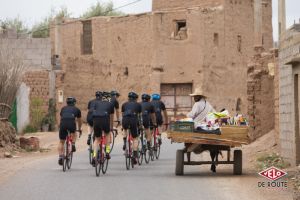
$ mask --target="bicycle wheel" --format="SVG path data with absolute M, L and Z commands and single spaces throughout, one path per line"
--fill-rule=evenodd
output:
M 93 145 L 92 142 L 89 146 L 88 152 L 89 156 L 89 160 L 90 164 L 92 164 L 93 152 Z
M 147 164 L 148 164 L 150 160 L 151 154 L 150 156 L 150 151 L 147 146 L 146 148 L 145 146 L 144 156 L 146 165 Z
M 142 165 L 144 157 L 143 149 L 142 149 L 138 151 L 138 164 L 141 165 Z
M 102 168 L 101 158 L 100 151 L 98 151 L 96 156 L 95 163 L 95 168 L 96 176 L 99 176 L 100 174 L 100 172 Z
M 127 138 L 126 143 L 125 155 L 126 169 L 128 170 L 130 169 L 131 161 L 131 152 L 130 141 L 129 143 Z
M 64 172 L 66 171 L 67 167 L 67 162 L 68 148 L 67 141 L 65 141 L 64 144 L 64 152 L 63 163 L 62 167 Z
M 105 174 L 106 174 L 108 167 L 108 160 L 105 156 L 102 160 L 102 173 Z
M 68 169 L 70 169 L 72 164 L 73 152 L 71 151 L 68 156 L 67 159 L 67 165 Z
M 113 149 L 114 145 L 115 137 L 116 137 L 116 133 L 113 129 L 113 131 L 111 131 L 110 136 L 111 138 L 110 151 L 109 153 L 111 153 Z
M 155 156 L 157 160 L 158 158 L 159 160 L 160 152 L 161 145 L 157 144 L 156 150 L 155 154 L 156 152 Z

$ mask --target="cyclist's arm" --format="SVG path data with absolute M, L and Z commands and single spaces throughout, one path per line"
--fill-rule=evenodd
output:
M 81 118 L 77 118 L 78 131 L 79 130 L 81 130 L 82 124 L 82 119 Z
M 119 109 L 116 109 L 116 115 L 117 121 L 120 121 L 120 115 L 119 117 L 120 114 Z

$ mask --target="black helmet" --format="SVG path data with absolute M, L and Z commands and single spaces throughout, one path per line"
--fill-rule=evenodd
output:
M 142 96 L 142 100 L 145 102 L 149 101 L 151 98 L 151 96 L 147 94 L 143 94 Z
M 138 94 L 137 94 L 134 92 L 129 92 L 128 97 L 129 99 L 133 99 L 134 100 L 138 99 Z
M 76 103 L 76 98 L 72 97 L 67 97 L 66 101 L 67 105 L 75 105 Z
M 104 94 L 100 91 L 97 91 L 95 94 L 96 97 L 100 97 Z
M 111 91 L 111 96 L 114 96 L 119 97 L 121 95 L 116 91 Z

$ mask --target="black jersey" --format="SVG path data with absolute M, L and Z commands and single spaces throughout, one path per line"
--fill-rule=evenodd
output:
M 151 103 L 154 107 L 155 114 L 156 116 L 157 124 L 159 125 L 163 124 L 163 119 L 162 114 L 161 112 L 165 110 L 166 110 L 165 104 L 162 101 L 158 100 L 152 100 Z
M 93 117 L 107 117 L 111 115 L 112 114 L 114 114 L 114 108 L 112 103 L 107 101 L 94 101 L 92 111 L 93 109 Z
M 127 102 L 122 105 L 122 109 L 123 117 L 137 117 L 142 111 L 142 109 L 141 104 L 138 103 L 134 101 L 129 101 Z
M 75 106 L 64 106 L 61 110 L 60 114 L 61 118 L 61 120 L 75 120 L 77 118 L 81 118 L 81 113 L 80 109 L 79 109 Z
M 141 103 L 142 111 L 142 115 L 144 116 L 148 116 L 153 113 L 155 112 L 154 107 L 151 103 L 152 102 L 141 102 L 140 105 Z

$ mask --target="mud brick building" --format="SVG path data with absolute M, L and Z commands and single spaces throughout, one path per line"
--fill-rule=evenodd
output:
M 141 94 L 145 92 L 160 92 L 167 105 L 170 116 L 179 115 L 189 110 L 192 105 L 192 99 L 188 96 L 195 87 L 202 87 L 212 104 L 218 110 L 225 107 L 232 113 L 240 112 L 247 113 L 247 63 L 254 54 L 254 46 L 260 45 L 267 50 L 273 47 L 272 28 L 272 0 L 195 0 L 191 1 L 173 0 L 153 0 L 153 12 L 119 17 L 97 17 L 86 20 L 66 20 L 51 30 L 52 55 L 58 59 L 62 71 L 59 75 L 60 84 L 55 87 L 60 95 L 77 97 L 79 107 L 85 110 L 88 100 L 92 98 L 96 90 L 108 90 L 115 89 L 121 92 L 123 102 L 128 92 L 133 90 Z M 61 108 L 62 103 L 56 107 Z M 240 109 L 236 111 L 237 105 Z

